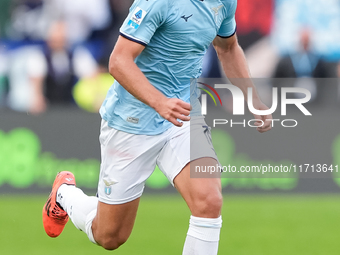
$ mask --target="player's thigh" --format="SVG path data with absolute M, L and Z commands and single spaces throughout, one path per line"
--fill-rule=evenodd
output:
M 155 168 L 157 157 L 166 140 L 159 136 L 136 135 L 116 130 L 108 126 L 107 122 L 103 121 L 102 124 L 100 138 L 102 159 L 97 193 L 99 202 L 98 206 L 97 215 L 92 226 L 95 240 L 104 247 L 116 247 L 125 241 L 130 234 L 134 224 L 140 196 L 142 195 L 147 178 L 151 175 Z
M 102 159 L 98 185 L 98 194 L 99 202 L 110 205 L 118 205 L 127 203 L 135 200 L 141 196 L 145 186 L 145 182 L 155 169 L 157 157 L 166 140 L 159 136 L 136 135 L 116 130 L 107 126 L 107 122 L 103 121 L 100 138 Z
M 186 201 L 194 216 L 203 217 L 218 217 L 222 201 L 221 192 L 221 184 L 219 174 L 211 174 L 203 173 L 195 174 L 190 171 L 190 165 L 193 170 L 198 166 L 212 166 L 216 168 L 218 164 L 217 157 L 212 144 L 210 130 L 202 117 L 194 118 L 189 122 L 184 124 L 182 128 L 174 128 L 167 143 L 163 148 L 157 160 L 157 164 L 170 181 L 179 191 Z
M 157 159 L 157 164 L 161 170 L 172 184 L 173 186 L 175 178 L 189 162 L 201 158 L 214 158 L 217 162 L 217 156 L 214 150 L 211 139 L 210 129 L 205 122 L 204 117 L 199 116 L 191 118 L 190 122 L 184 122 L 183 127 L 173 127 L 169 130 L 167 142 L 162 149 Z
M 204 179 L 198 175 L 193 175 L 192 172 L 195 168 L 195 166 L 215 166 L 219 163 L 213 158 L 201 158 L 194 160 L 185 166 L 180 173 L 176 176 L 174 180 L 174 184 L 176 188 L 182 196 L 186 202 L 193 216 L 199 217 L 212 218 L 216 218 L 220 216 L 223 199 L 222 200 L 221 185 L 221 180 L 216 176 L 208 176 L 210 177 L 204 176 Z

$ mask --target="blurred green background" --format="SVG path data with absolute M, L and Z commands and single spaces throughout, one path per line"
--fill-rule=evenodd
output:
M 238 254 L 251 255 L 274 254 L 278 255 L 289 254 L 309 255 L 316 254 L 339 254 L 340 246 L 338 239 L 340 232 L 340 196 L 336 195 L 260 195 L 225 195 L 223 213 L 223 225 L 219 250 L 219 254 Z M 9 255 L 19 254 L 32 255 L 47 254 L 51 255 L 68 254 L 80 255 L 105 254 L 111 253 L 121 255 L 145 254 L 150 255 L 166 255 L 181 254 L 187 230 L 190 213 L 181 197 L 177 195 L 145 195 L 142 199 L 134 230 L 128 242 L 116 251 L 109 252 L 89 242 L 86 235 L 75 228 L 70 221 L 59 238 L 49 238 L 45 233 L 42 225 L 41 212 L 46 197 L 34 195 L 21 196 L 9 195 L 0 195 L 0 202 L 1 214 L 0 221 L 0 254 Z

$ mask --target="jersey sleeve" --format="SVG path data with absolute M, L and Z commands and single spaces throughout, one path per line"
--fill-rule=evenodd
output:
M 168 0 L 136 0 L 131 7 L 128 15 L 120 29 L 120 33 L 123 37 L 141 44 L 145 46 L 149 43 L 152 37 L 159 26 L 161 26 L 166 18 L 168 7 Z
M 235 16 L 237 5 L 237 0 L 233 0 L 228 10 L 227 16 L 223 21 L 221 25 L 217 35 L 221 37 L 225 37 L 225 38 L 233 36 L 236 32 L 236 23 Z

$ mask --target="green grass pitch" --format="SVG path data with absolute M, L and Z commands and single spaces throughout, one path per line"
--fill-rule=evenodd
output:
M 340 196 L 332 195 L 285 196 L 281 195 L 272 196 L 248 195 L 226 195 L 223 210 L 223 225 L 220 244 L 219 254 L 246 255 L 285 255 L 289 254 L 308 255 L 326 255 L 339 254 L 340 248 Z M 0 255 L 61 255 L 65 254 L 80 255 L 106 254 L 127 255 L 180 255 L 186 234 L 190 213 L 185 204 L 179 196 L 174 195 L 154 196 L 148 195 L 143 197 L 141 203 L 134 230 L 128 242 L 115 252 L 106 251 L 90 243 L 85 234 L 79 231 L 69 222 L 60 237 L 53 239 L 48 237 L 43 230 L 41 215 L 41 210 L 46 197 L 28 195 L 24 196 L 0 195 Z

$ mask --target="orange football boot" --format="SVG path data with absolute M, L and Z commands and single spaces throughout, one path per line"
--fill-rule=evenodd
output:
M 51 237 L 56 237 L 60 235 L 69 219 L 67 214 L 59 205 L 56 201 L 57 192 L 59 187 L 63 184 L 76 185 L 74 176 L 71 172 L 65 171 L 61 171 L 63 172 L 58 173 L 53 184 L 51 192 L 48 199 L 43 208 L 42 214 L 43 220 L 43 224 L 46 234 Z

